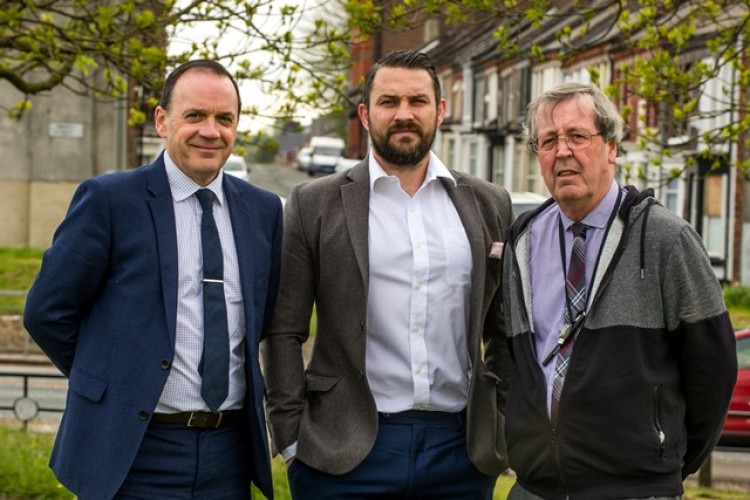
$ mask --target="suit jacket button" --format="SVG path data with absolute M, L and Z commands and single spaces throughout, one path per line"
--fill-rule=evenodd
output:
M 171 364 L 169 360 L 165 359 L 163 359 L 160 364 L 161 368 L 166 370 L 166 369 L 170 368 Z
M 140 411 L 138 414 L 138 418 L 141 420 L 148 420 L 150 415 L 149 414 L 147 411 Z

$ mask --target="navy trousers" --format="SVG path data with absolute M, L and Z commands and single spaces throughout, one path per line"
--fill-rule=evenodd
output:
M 114 499 L 121 500 L 186 499 L 207 499 L 246 500 L 250 498 L 249 449 L 247 434 L 240 423 L 235 423 L 216 429 L 197 429 L 178 424 L 151 421 L 129 474 Z
M 380 416 L 378 436 L 372 450 L 365 460 L 349 473 L 341 475 L 331 475 L 312 468 L 297 459 L 289 466 L 288 475 L 292 496 L 295 500 L 372 499 L 410 499 L 491 500 L 496 478 L 481 473 L 469 459 L 466 446 L 465 413 L 451 414 L 439 412 L 410 411 L 401 413 Z

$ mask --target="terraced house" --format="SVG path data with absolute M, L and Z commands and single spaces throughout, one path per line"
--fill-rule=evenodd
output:
M 446 117 L 437 137 L 434 149 L 448 166 L 492 181 L 512 191 L 528 191 L 546 194 L 536 160 L 520 139 L 525 106 L 535 96 L 561 81 L 594 82 L 607 90 L 626 117 L 627 132 L 618 161 L 618 182 L 653 189 L 660 202 L 692 223 L 705 242 L 719 280 L 750 284 L 750 207 L 744 195 L 748 185 L 747 172 L 736 166 L 747 159 L 743 144 L 745 96 L 741 90 L 744 41 L 741 22 L 748 14 L 747 2 L 730 2 L 724 13 L 705 14 L 699 2 L 678 2 L 679 6 L 660 11 L 655 19 L 623 22 L 622 2 L 588 2 L 586 11 L 570 1 L 556 2 L 539 24 L 497 14 L 475 13 L 475 21 L 451 25 L 443 17 L 417 16 L 408 30 L 379 32 L 353 46 L 354 64 L 350 77 L 351 95 L 356 96 L 357 84 L 373 60 L 392 49 L 418 49 L 428 53 L 437 66 L 447 104 Z M 349 146 L 361 153 L 367 148 L 355 116 L 350 123 Z M 513 53 L 498 43 L 506 36 L 520 49 Z M 685 25 L 690 27 L 688 41 L 674 40 Z

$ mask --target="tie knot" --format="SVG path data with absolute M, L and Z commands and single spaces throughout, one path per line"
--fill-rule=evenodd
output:
M 195 193 L 203 210 L 205 211 L 211 209 L 213 205 L 214 194 L 211 190 L 207 189 L 199 189 Z
M 584 239 L 586 238 L 586 234 L 588 227 L 588 226 L 582 223 L 578 222 L 577 222 L 572 225 L 571 229 L 574 236 L 575 237 L 580 237 Z

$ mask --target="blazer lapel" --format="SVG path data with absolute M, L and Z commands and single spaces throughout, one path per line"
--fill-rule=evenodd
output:
M 349 237 L 352 244 L 362 277 L 366 289 L 369 279 L 369 259 L 368 238 L 369 216 L 369 196 L 370 188 L 368 167 L 366 160 L 358 166 L 351 169 L 347 178 L 352 182 L 341 185 L 341 194 L 343 209 L 346 219 Z
M 255 332 L 254 328 L 248 327 L 253 324 L 254 310 L 252 306 L 254 303 L 252 293 L 256 255 L 254 245 L 248 243 L 253 241 L 252 234 L 256 229 L 255 212 L 251 209 L 249 197 L 241 196 L 240 192 L 229 182 L 225 175 L 223 186 L 227 204 L 230 215 L 235 247 L 237 256 L 245 316 L 246 332 Z
M 163 161 L 162 155 L 147 169 L 148 181 L 148 190 L 152 196 L 149 200 L 149 205 L 153 221 L 156 236 L 163 292 L 163 298 L 167 325 L 170 338 L 170 344 L 173 348 L 175 343 L 177 300 L 178 251 L 177 246 L 174 211 L 171 193 Z
M 469 349 L 472 360 L 476 360 L 479 356 L 480 337 L 482 326 L 482 319 L 484 315 L 485 276 L 489 243 L 485 237 L 483 217 L 479 210 L 475 195 L 472 187 L 462 182 L 454 173 L 458 184 L 456 185 L 444 178 L 440 179 L 455 207 L 465 229 L 471 250 L 472 258 L 471 289 L 470 300 Z

